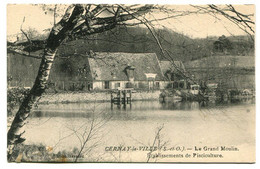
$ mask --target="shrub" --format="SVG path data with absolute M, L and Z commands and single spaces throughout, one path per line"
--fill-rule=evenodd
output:
M 76 148 L 73 149 L 72 152 L 63 150 L 56 153 L 53 152 L 53 147 L 51 147 L 45 146 L 41 144 L 37 145 L 33 144 L 31 145 L 19 144 L 21 145 L 17 145 L 14 149 L 10 159 L 9 158 L 9 162 L 74 162 L 75 158 L 79 153 L 79 150 Z M 84 158 L 84 156 L 81 156 L 81 158 Z
M 18 87 L 19 88 L 14 88 L 8 89 L 7 94 L 7 111 L 8 115 L 11 115 L 15 112 L 13 112 L 15 108 L 17 108 L 22 102 L 27 94 L 29 93 L 30 89 L 26 88 Z

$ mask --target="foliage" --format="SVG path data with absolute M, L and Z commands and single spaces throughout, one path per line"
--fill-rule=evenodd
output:
M 39 145 L 34 144 L 30 145 L 20 144 L 14 148 L 12 156 L 9 161 L 10 162 L 73 162 L 76 156 L 78 155 L 79 151 L 76 147 L 71 151 L 65 151 L 65 150 L 54 153 L 52 147 L 45 146 L 41 144 Z
M 228 38 L 226 36 L 222 35 L 222 36 L 218 38 L 218 40 L 214 42 L 214 48 L 216 51 L 220 51 L 223 52 L 229 50 L 233 49 L 232 48 L 232 44 Z
M 240 94 L 240 91 L 238 90 L 232 89 L 234 90 L 230 90 L 229 93 L 231 98 Z
M 44 92 L 46 88 L 47 81 L 49 77 L 50 70 L 58 48 L 67 39 L 73 40 L 83 36 L 87 36 L 114 29 L 118 24 L 127 24 L 124 22 L 136 19 L 142 23 L 145 18 L 139 19 L 137 18 L 150 12 L 159 7 L 152 5 L 147 5 L 136 7 L 136 5 L 131 6 L 119 5 L 106 5 L 102 4 L 98 5 L 88 4 L 83 5 L 77 4 L 69 5 L 65 13 L 57 24 L 55 20 L 56 14 L 56 4 L 53 11 L 54 15 L 54 26 L 51 31 L 44 47 L 44 54 L 42 57 L 41 65 L 36 78 L 34 86 L 25 99 L 26 93 L 18 94 L 19 92 L 16 91 L 8 97 L 8 101 L 14 105 L 20 101 L 25 100 L 20 107 L 8 132 L 8 160 L 13 151 L 13 146 L 22 142 L 19 140 L 25 140 L 22 136 L 24 132 L 22 127 L 25 123 L 27 118 L 30 114 L 31 109 L 36 100 L 39 99 Z M 29 47 L 29 54 L 35 47 L 34 43 L 27 37 L 30 46 L 25 46 L 19 50 L 23 52 Z M 111 17 L 100 18 L 98 14 L 105 10 L 110 10 Z M 181 48 L 184 48 L 183 53 L 187 51 L 185 43 L 181 43 Z M 241 18 L 240 14 L 231 6 L 229 7 Z M 159 44 L 161 52 L 164 54 L 163 50 L 160 44 Z M 157 138 L 159 138 L 159 133 L 162 128 L 158 130 Z M 84 146 L 88 139 L 88 136 L 87 138 L 81 150 L 83 150 Z M 193 51 L 189 51 L 188 55 L 193 54 Z M 226 14 L 221 11 L 224 16 L 230 16 Z M 248 27 L 248 24 L 244 19 L 243 21 Z M 212 8 L 218 11 L 213 5 Z M 155 38 L 157 43 L 159 39 Z M 16 97 L 20 99 L 12 99 Z M 155 138 L 154 144 L 155 146 L 156 139 Z M 12 50 L 12 47 L 8 48 Z M 13 49 L 18 50 L 15 47 Z M 173 55 L 177 53 L 172 53 Z
M 13 112 L 15 108 L 17 108 L 22 102 L 27 94 L 29 93 L 30 89 L 19 87 L 18 88 L 14 88 L 8 89 L 7 94 L 7 109 L 8 115 L 11 115 L 15 112 Z
M 228 94 L 227 84 L 221 81 L 218 83 L 218 86 L 216 90 L 216 95 L 219 99 L 220 97 L 222 101 L 224 97 L 224 96 Z
M 76 69 L 74 65 L 73 66 L 73 62 L 68 60 L 69 59 L 65 59 L 65 61 L 64 59 L 60 65 L 59 64 L 61 74 L 62 73 L 66 73 L 70 75 L 71 76 L 73 76 L 76 71 L 75 69 Z
M 105 32 L 90 36 L 86 38 L 68 42 L 60 46 L 58 52 L 60 56 L 66 57 L 74 55 L 81 56 L 79 55 L 84 55 L 91 50 L 98 52 L 118 52 L 141 53 L 156 53 L 160 61 L 165 59 L 150 32 L 144 28 L 140 27 L 131 27 L 119 26 L 118 28 Z M 172 60 L 188 61 L 200 59 L 204 57 L 208 57 L 212 55 L 217 54 L 223 55 L 224 53 L 221 51 L 216 51 L 214 48 L 214 42 L 218 41 L 218 37 L 213 37 L 197 39 L 193 39 L 189 37 L 179 33 L 173 31 L 168 29 L 155 29 L 158 34 L 158 37 L 164 49 L 168 51 L 172 56 Z M 247 55 L 254 50 L 253 42 L 248 39 L 247 40 L 247 36 L 235 36 L 231 37 L 226 37 L 232 45 L 232 48 L 228 47 L 228 53 L 235 55 L 240 55 L 242 54 Z M 224 46 L 227 46 L 228 41 Z
M 84 90 L 86 86 L 82 83 L 83 84 L 72 83 L 72 84 L 69 88 L 70 91 L 83 91 Z

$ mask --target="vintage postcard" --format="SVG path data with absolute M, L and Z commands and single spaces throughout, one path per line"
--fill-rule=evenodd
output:
M 255 5 L 250 5 L 214 4 L 192 5 L 119 4 L 7 4 L 7 11 L 7 150 L 7 162 L 65 162 L 101 162 L 182 163 L 255 163 L 255 14 Z

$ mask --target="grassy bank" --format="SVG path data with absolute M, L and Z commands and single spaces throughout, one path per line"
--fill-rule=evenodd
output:
M 79 158 L 84 158 L 84 156 L 80 155 L 79 154 L 79 149 L 75 148 L 71 151 L 60 151 L 56 153 L 53 152 L 53 148 L 51 147 L 46 146 L 42 145 L 38 145 L 32 144 L 34 145 L 19 144 L 21 145 L 16 146 L 11 157 L 8 161 L 11 162 L 74 162 L 76 158 L 78 155 L 81 157 Z

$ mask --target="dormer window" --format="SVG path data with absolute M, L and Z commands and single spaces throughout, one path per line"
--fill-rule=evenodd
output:
M 134 73 L 135 67 L 131 66 L 127 66 L 125 69 L 127 76 L 129 81 L 134 81 Z
M 155 73 L 145 73 L 147 80 L 155 80 L 157 74 Z

